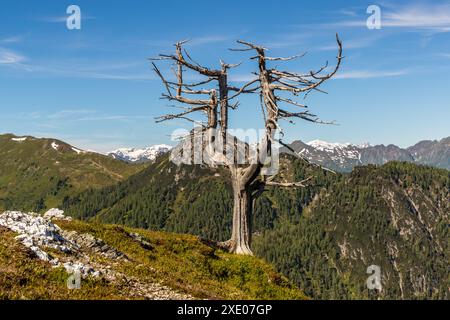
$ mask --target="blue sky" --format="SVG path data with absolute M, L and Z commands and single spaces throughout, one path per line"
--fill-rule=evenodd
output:
M 298 121 L 295 126 L 283 123 L 287 141 L 298 139 L 306 141 L 317 139 L 338 142 L 394 143 L 404 147 L 423 139 L 439 139 L 450 135 L 450 1 L 289 1 L 264 3 L 253 1 L 228 1 L 225 7 L 219 2 L 203 1 L 106 1 L 102 0 L 42 1 L 3 0 L 0 5 L 0 132 L 59 138 L 82 148 L 105 152 L 123 146 L 141 147 L 159 143 L 170 143 L 170 133 L 177 128 L 190 128 L 190 124 L 178 121 L 156 125 L 154 117 L 168 112 L 167 101 L 158 99 L 164 87 L 152 72 L 147 58 L 172 51 L 174 41 L 186 39 L 192 40 L 186 47 L 195 60 L 212 67 L 217 66 L 221 58 L 230 63 L 243 61 L 243 66 L 231 72 L 230 77 L 238 85 L 249 79 L 255 66 L 246 54 L 229 51 L 237 39 L 249 40 L 269 47 L 272 56 L 287 56 L 308 51 L 307 55 L 299 61 L 287 63 L 286 68 L 300 72 L 316 69 L 328 60 L 332 63 L 336 55 L 335 32 L 343 39 L 345 59 L 337 77 L 323 85 L 328 94 L 314 93 L 305 99 L 312 112 L 324 120 L 337 120 L 339 126 L 319 125 Z M 234 128 L 260 127 L 262 119 L 258 112 L 258 100 L 247 96 L 230 118 Z M 68 30 L 65 23 L 66 9 L 71 3 L 81 7 L 82 21 L 81 30 Z M 373 3 L 381 8 L 381 29 L 370 30 L 366 27 L 367 7 Z M 169 68 L 161 63 L 161 67 L 165 72 Z

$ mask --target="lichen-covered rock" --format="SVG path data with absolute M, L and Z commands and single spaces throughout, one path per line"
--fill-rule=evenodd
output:
M 75 245 L 61 236 L 59 227 L 48 220 L 42 217 L 32 213 L 25 213 L 17 211 L 6 211 L 0 215 L 0 225 L 5 227 L 19 234 L 16 238 L 32 251 L 42 260 L 50 262 L 56 266 L 59 262 L 43 250 L 43 247 L 49 247 L 65 253 L 69 253 L 77 249 Z
M 122 259 L 127 260 L 127 257 L 121 252 L 105 244 L 103 240 L 96 238 L 92 235 L 87 233 L 80 234 L 74 231 L 69 231 L 61 230 L 61 234 L 67 239 L 74 243 L 79 247 L 95 253 L 98 253 L 105 257 L 113 260 Z
M 64 215 L 64 211 L 56 208 L 53 208 L 44 213 L 43 217 L 49 220 L 53 220 L 54 219 L 71 221 L 72 219 L 73 218 Z

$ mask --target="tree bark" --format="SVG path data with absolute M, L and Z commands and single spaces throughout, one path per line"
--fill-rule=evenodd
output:
M 234 200 L 233 213 L 233 221 L 230 252 L 238 254 L 251 255 L 253 254 L 250 248 L 251 242 L 251 221 L 252 205 L 250 192 L 242 182 L 243 181 L 233 181 L 233 196 Z
M 231 168 L 231 179 L 232 183 L 234 204 L 233 205 L 233 209 L 232 232 L 231 237 L 228 241 L 220 243 L 219 246 L 232 253 L 246 255 L 253 255 L 251 248 L 251 223 L 253 207 L 250 186 L 251 179 L 250 179 L 244 174 L 242 169 L 234 167 L 235 168 Z

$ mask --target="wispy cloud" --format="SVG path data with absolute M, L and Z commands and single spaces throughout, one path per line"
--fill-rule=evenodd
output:
M 429 4 L 425 5 L 417 4 L 412 4 L 399 7 L 381 8 L 381 28 L 407 28 L 415 30 L 432 30 L 442 32 L 450 32 L 450 4 Z M 363 19 L 343 21 L 335 24 L 335 26 L 354 27 L 362 27 L 366 26 L 366 17 Z
M 133 71 L 138 67 L 146 68 L 143 63 L 135 61 L 121 64 L 116 62 L 104 63 L 97 64 L 90 62 L 78 64 L 66 62 L 61 62 L 57 65 L 50 63 L 24 63 L 28 60 L 25 57 L 11 51 L 0 51 L 0 65 L 5 64 L 13 66 L 17 66 L 24 71 L 48 77 L 62 77 L 71 78 L 94 79 L 112 80 L 135 81 L 147 81 L 156 79 L 155 75 L 149 71 L 145 72 Z
M 148 115 L 111 115 L 100 113 L 96 110 L 92 109 L 66 109 L 51 113 L 34 112 L 24 113 L 19 114 L 18 118 L 23 120 L 28 119 L 37 120 L 41 120 L 41 124 L 48 124 L 53 125 L 62 121 L 66 122 L 83 121 L 116 121 L 129 122 L 137 120 L 152 120 L 153 118 Z
M 26 59 L 23 55 L 20 54 L 7 49 L 4 49 L 0 48 L 0 65 L 17 65 L 27 60 Z
M 37 18 L 38 21 L 50 23 L 65 23 L 67 20 L 69 16 L 69 15 L 61 16 L 53 16 L 41 17 Z M 95 17 L 86 15 L 85 14 L 81 14 L 81 20 L 91 20 L 95 19 Z
M 153 80 L 157 78 L 153 74 L 149 73 L 135 74 L 114 74 L 102 73 L 80 72 L 76 72 L 71 74 L 81 76 L 87 78 L 97 79 L 112 80 L 118 80 L 139 81 Z
M 198 45 L 210 44 L 215 43 L 224 42 L 233 39 L 231 36 L 221 35 L 206 35 L 208 36 L 203 36 L 195 38 L 189 41 L 189 45 L 193 46 Z
M 337 13 L 347 16 L 351 16 L 354 17 L 358 15 L 358 13 L 356 9 L 354 8 L 345 8 L 338 10 Z
M 171 48 L 176 42 L 181 41 L 187 41 L 186 46 L 189 47 L 218 43 L 234 40 L 237 38 L 231 35 L 212 34 L 206 35 L 182 38 L 166 39 L 160 40 L 162 39 L 141 40 L 136 43 L 148 46 L 154 47 Z
M 404 70 L 385 71 L 361 70 L 354 70 L 350 71 L 344 71 L 339 73 L 334 77 L 337 79 L 361 79 L 378 78 L 395 77 L 404 75 L 408 74 L 408 71 Z
M 22 41 L 23 40 L 23 36 L 17 35 L 19 36 L 12 36 L 4 38 L 0 38 L 0 44 L 7 44 L 18 43 Z
M 254 80 L 257 78 L 254 74 L 250 74 L 250 73 L 248 74 L 240 74 L 230 75 L 229 80 L 232 82 L 240 82 L 244 83 L 245 82 L 249 82 Z
M 19 114 L 19 118 L 24 119 L 50 119 L 54 120 L 59 119 L 64 119 L 69 118 L 73 119 L 80 116 L 84 116 L 88 114 L 96 113 L 96 110 L 88 109 L 63 109 L 63 110 L 55 112 L 49 113 L 36 112 L 21 113 Z
M 58 111 L 58 112 L 46 115 L 46 118 L 51 119 L 62 119 L 77 116 L 95 113 L 96 112 L 95 110 L 83 109 L 72 109 L 70 110 L 66 110 Z
M 98 116 L 83 117 L 76 120 L 79 121 L 121 121 L 130 122 L 128 121 L 147 119 L 152 120 L 153 118 L 149 116 L 131 115 L 100 115 Z
M 274 39 L 267 41 L 263 41 L 265 42 L 261 44 L 267 47 L 273 49 L 277 49 L 281 48 L 297 46 L 301 45 L 305 45 L 307 40 L 312 37 L 312 33 L 304 33 L 296 31 L 294 32 L 288 33 L 284 33 Z
M 373 36 L 367 36 L 362 38 L 348 39 L 349 40 L 343 39 L 345 50 L 354 49 L 359 49 L 369 47 L 373 45 L 375 43 L 382 38 L 382 34 L 377 34 Z M 318 48 L 318 50 L 336 50 L 337 48 L 336 42 L 332 44 L 324 46 Z

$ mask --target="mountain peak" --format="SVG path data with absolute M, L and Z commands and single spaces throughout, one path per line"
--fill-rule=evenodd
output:
M 312 141 L 306 143 L 306 144 L 316 149 L 323 151 L 332 151 L 336 149 L 340 149 L 345 148 L 352 145 L 353 144 L 347 143 L 334 143 L 328 142 L 321 140 L 314 140 Z
M 155 145 L 145 148 L 120 148 L 115 150 L 108 153 L 108 155 L 116 159 L 122 160 L 128 162 L 137 163 L 141 162 L 152 161 L 158 156 L 165 153 L 169 152 L 172 148 L 172 146 L 164 144 Z

